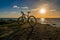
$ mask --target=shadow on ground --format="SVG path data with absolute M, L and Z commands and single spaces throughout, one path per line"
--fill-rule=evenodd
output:
M 60 28 L 53 27 L 48 24 L 43 24 L 37 23 L 36 26 L 33 26 L 33 29 L 32 28 L 28 23 L 21 25 L 16 24 L 18 23 L 11 23 L 13 24 L 0 25 L 0 40 L 60 40 Z M 30 31 L 32 30 L 33 30 L 34 31 Z

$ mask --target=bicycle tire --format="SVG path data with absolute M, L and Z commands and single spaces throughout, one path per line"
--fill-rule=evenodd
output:
M 35 26 L 37 22 L 37 19 L 34 16 L 30 16 L 28 17 L 28 22 L 30 26 Z M 34 20 L 30 20 L 32 17 Z M 33 21 L 35 21 L 35 22 L 33 22 Z M 31 22 L 32 21 L 32 23 Z M 34 23 L 32 24 L 32 23 Z
M 25 24 L 24 23 L 25 19 L 26 18 L 22 16 L 18 18 L 17 21 L 19 25 Z

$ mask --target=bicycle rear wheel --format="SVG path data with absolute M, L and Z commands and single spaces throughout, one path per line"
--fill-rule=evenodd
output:
M 31 26 L 35 26 L 37 22 L 36 18 L 34 16 L 30 16 L 28 19 L 28 21 L 30 25 Z
M 25 17 L 19 17 L 17 20 L 18 24 L 20 25 L 24 24 L 25 20 Z

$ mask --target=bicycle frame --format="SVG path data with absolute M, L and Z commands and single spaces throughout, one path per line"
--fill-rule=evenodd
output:
M 26 15 L 21 11 L 22 16 L 25 17 L 25 16 L 29 17 L 29 13 L 31 12 L 28 12 L 28 15 Z
M 23 14 L 25 13 L 21 11 L 22 15 L 22 16 L 19 17 L 17 21 L 18 21 L 18 24 L 22 24 L 26 23 L 26 22 L 30 24 L 30 26 L 32 26 L 36 24 L 37 22 L 36 18 L 34 16 L 30 16 L 29 13 L 31 12 L 26 12 L 29 14 L 25 15 L 27 14 Z
M 21 11 L 22 17 L 28 19 L 26 20 L 28 23 L 29 14 L 30 12 L 26 12 L 29 13 L 26 15 L 27 14 L 23 14 L 25 13 Z

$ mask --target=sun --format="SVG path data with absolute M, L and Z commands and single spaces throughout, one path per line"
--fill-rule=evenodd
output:
M 40 14 L 45 14 L 46 13 L 46 9 L 44 8 L 42 8 L 39 10 Z

